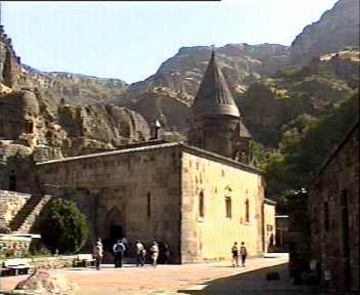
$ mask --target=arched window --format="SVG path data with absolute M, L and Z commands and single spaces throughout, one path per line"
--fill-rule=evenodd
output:
M 198 206 L 199 213 L 199 217 L 204 217 L 204 194 L 202 190 L 199 195 L 199 208 Z
M 225 204 L 226 216 L 227 218 L 231 218 L 232 216 L 232 210 L 231 197 L 225 197 Z
M 245 204 L 245 221 L 248 222 L 250 221 L 250 214 L 249 210 L 250 212 L 249 207 L 249 201 L 250 200 L 246 199 Z
M 328 202 L 324 202 L 324 226 L 326 231 L 329 231 L 330 227 L 329 209 L 329 205 Z
M 149 191 L 147 194 L 147 217 L 150 218 L 151 216 L 151 194 Z

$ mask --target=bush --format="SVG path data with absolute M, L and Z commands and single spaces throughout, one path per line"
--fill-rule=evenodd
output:
M 87 240 L 89 235 L 85 216 L 81 213 L 74 202 L 60 199 L 51 201 L 44 209 L 41 213 L 38 220 L 37 229 L 41 235 L 42 241 L 46 247 L 54 253 L 58 249 L 59 253 L 76 253 L 83 247 Z

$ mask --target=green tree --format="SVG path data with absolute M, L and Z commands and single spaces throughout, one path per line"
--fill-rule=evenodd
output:
M 318 120 L 306 115 L 300 116 L 283 128 L 282 140 L 279 144 L 279 149 L 267 154 L 266 159 L 262 164 L 266 179 L 267 185 L 267 196 L 274 199 L 292 196 L 291 192 L 297 190 L 308 182 L 313 172 L 317 171 L 321 165 L 329 156 L 354 124 L 359 118 L 359 99 L 358 94 L 354 96 L 342 103 L 332 111 L 322 116 Z
M 58 249 L 60 253 L 68 253 L 66 252 L 74 253 L 78 252 L 84 245 L 88 239 L 89 233 L 85 216 L 79 210 L 74 202 L 61 199 L 53 200 L 44 208 L 39 217 L 37 226 L 37 230 L 41 235 L 43 243 L 53 252 Z

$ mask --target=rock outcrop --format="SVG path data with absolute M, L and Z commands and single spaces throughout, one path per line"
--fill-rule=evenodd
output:
M 359 0 L 340 0 L 335 4 L 333 8 L 325 12 L 321 17 L 319 21 L 305 27 L 302 33 L 298 35 L 292 43 L 291 48 L 291 62 L 297 64 L 303 64 L 308 62 L 314 57 L 318 57 L 325 54 L 335 52 L 346 48 L 347 47 L 359 47 Z
M 62 72 L 43 72 L 26 65 L 21 65 L 21 73 L 18 84 L 20 88 L 28 88 L 32 89 L 37 88 L 41 89 L 50 95 L 58 102 L 62 100 L 69 104 L 76 105 L 83 105 L 92 103 L 109 102 L 121 96 L 127 88 L 127 84 L 123 81 L 119 79 L 105 78 L 101 78 L 85 75 Z
M 95 104 L 84 106 L 73 106 L 63 103 L 58 106 L 56 112 L 50 112 L 47 104 L 42 95 L 39 91 L 35 93 L 30 91 L 14 91 L 8 94 L 0 95 L 0 102 L 2 106 L 0 110 L 0 138 L 16 142 L 34 149 L 45 146 L 68 150 L 72 140 L 76 141 L 80 138 L 96 141 L 108 145 L 113 148 L 123 144 L 147 140 L 150 135 L 149 127 L 143 117 L 137 113 L 128 109 L 108 104 Z
M 55 270 L 48 271 L 46 270 L 37 270 L 26 279 L 18 283 L 15 288 L 13 294 L 23 294 L 27 295 L 38 294 L 68 294 L 66 295 L 76 294 L 76 292 L 80 290 L 79 286 L 75 283 L 68 280 L 65 275 Z

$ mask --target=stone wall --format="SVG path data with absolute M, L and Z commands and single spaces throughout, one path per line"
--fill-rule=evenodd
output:
M 275 216 L 276 240 L 276 248 L 278 251 L 282 251 L 288 248 L 288 244 L 289 222 L 289 217 L 286 215 L 277 215 Z
M 250 256 L 257 256 L 262 254 L 262 207 L 264 192 L 262 177 L 256 170 L 250 171 L 230 160 L 215 161 L 203 153 L 194 153 L 190 149 L 183 153 L 182 163 L 183 167 L 182 176 L 182 192 L 181 257 L 182 262 L 218 261 L 231 258 L 231 247 L 235 241 L 239 242 L 244 241 Z M 249 210 L 246 214 L 247 201 Z
M 76 201 L 82 212 L 86 214 L 93 238 L 102 237 L 105 241 L 116 238 L 116 234 L 126 236 L 132 247 L 135 240 L 139 239 L 147 244 L 156 239 L 161 240 L 169 244 L 173 256 L 171 261 L 178 262 L 179 253 L 180 191 L 180 154 L 175 144 L 164 144 L 162 148 L 142 146 L 135 148 L 76 157 L 39 164 L 37 168 L 43 188 L 49 193 Z
M 73 266 L 73 262 L 77 257 L 77 255 L 70 255 L 68 256 L 48 256 L 28 258 L 20 258 L 23 262 L 39 269 L 46 269 L 65 268 L 71 267 Z M 6 260 L 4 259 L 0 259 L 0 264 Z
M 309 210 L 311 226 L 311 252 L 312 258 L 321 263 L 323 271 L 330 271 L 330 275 L 333 287 L 357 290 L 360 290 L 360 262 L 359 239 L 360 238 L 359 227 L 360 223 L 359 218 L 359 124 L 357 124 L 344 140 L 315 177 L 309 187 Z
M 265 200 L 264 203 L 263 207 L 264 213 L 263 211 L 264 221 L 264 252 L 272 252 L 274 249 L 276 238 L 276 233 L 275 212 L 275 205 L 276 203 L 269 200 Z
M 8 227 L 10 222 L 23 207 L 28 200 L 30 199 L 31 195 L 22 193 L 3 190 L 0 190 L 0 228 Z

